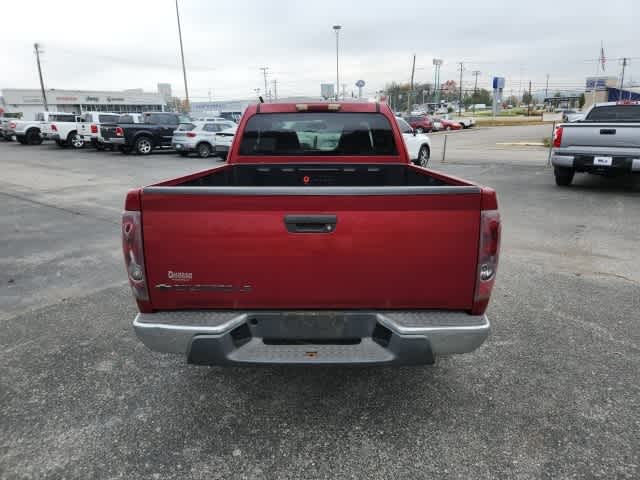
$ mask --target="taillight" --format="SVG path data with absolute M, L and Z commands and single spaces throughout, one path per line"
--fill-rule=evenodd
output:
M 116 127 L 115 131 L 115 135 L 118 137 L 120 137 L 124 136 L 124 132 L 122 127 Z
M 563 127 L 556 127 L 553 137 L 553 147 L 558 148 L 561 146 L 563 130 Z
M 498 210 L 481 210 L 480 231 L 476 285 L 472 313 L 478 315 L 483 314 L 488 304 L 495 281 L 498 264 L 501 232 L 501 222 Z
M 17 124 L 15 122 L 11 122 L 10 121 L 9 126 L 11 129 L 15 129 Z
M 91 124 L 91 133 L 93 134 L 97 134 L 98 132 L 98 128 L 96 124 Z
M 58 130 L 56 124 L 51 124 L 51 130 L 55 132 L 59 131 Z
M 133 211 L 125 210 L 122 217 L 122 243 L 126 269 L 129 281 L 134 297 L 139 300 L 148 300 L 149 296 L 146 281 L 142 234 L 141 215 L 139 211 Z
M 186 135 L 187 137 L 192 138 L 196 137 L 196 133 L 192 132 L 187 132 Z

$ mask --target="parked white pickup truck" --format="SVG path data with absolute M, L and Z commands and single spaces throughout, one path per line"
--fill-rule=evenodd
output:
M 567 186 L 572 182 L 575 172 L 583 172 L 607 176 L 634 174 L 640 174 L 640 102 L 634 101 L 596 103 L 586 114 L 584 120 L 561 124 L 555 128 L 551 161 L 554 167 L 556 185 Z
M 90 144 L 95 148 L 102 151 L 105 147 L 104 140 L 100 134 L 100 125 L 104 123 L 117 123 L 120 114 L 116 113 L 100 112 L 87 112 L 81 115 L 77 123 L 77 132 L 79 136 L 81 136 L 85 144 Z
M 18 142 L 25 145 L 37 145 L 42 143 L 43 139 L 41 132 L 42 127 L 44 122 L 48 122 L 51 116 L 61 114 L 58 112 L 38 112 L 33 120 L 13 120 L 8 123 L 8 126 L 5 134 L 11 136 L 15 136 Z
M 77 122 L 80 117 L 72 113 L 58 113 L 49 115 L 49 120 L 43 123 L 41 129 L 42 138 L 54 140 L 59 147 L 64 148 L 68 146 L 78 149 L 84 147 L 84 140 L 77 130 Z

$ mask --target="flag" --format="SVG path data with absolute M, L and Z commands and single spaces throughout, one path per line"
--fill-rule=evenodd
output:
M 605 71 L 606 58 L 605 56 L 603 44 L 601 41 L 601 49 L 599 61 L 603 72 Z

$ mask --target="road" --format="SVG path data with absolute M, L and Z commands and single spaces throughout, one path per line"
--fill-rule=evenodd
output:
M 437 478 L 479 479 L 640 478 L 640 265 L 640 182 L 636 179 L 606 179 L 578 175 L 572 188 L 556 188 L 550 169 L 532 162 L 518 149 L 510 150 L 511 160 L 495 158 L 483 151 L 500 133 L 481 129 L 457 134 L 469 147 L 451 151 L 454 162 L 434 167 L 497 188 L 504 227 L 504 239 L 497 286 L 488 312 L 493 334 L 479 350 L 469 355 L 441 358 L 434 367 L 378 368 L 214 368 L 186 366 L 184 359 L 150 352 L 136 340 L 130 325 L 136 310 L 126 283 L 120 254 L 119 215 L 127 188 L 211 166 L 217 161 L 158 154 L 147 157 L 59 149 L 51 144 L 34 147 L 0 143 L 1 180 L 0 255 L 0 479 L 79 478 L 194 479 Z

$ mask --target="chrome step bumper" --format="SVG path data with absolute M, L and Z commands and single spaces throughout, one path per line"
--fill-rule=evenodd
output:
M 169 311 L 150 314 L 139 313 L 133 323 L 136 334 L 147 347 L 155 351 L 187 355 L 190 363 L 218 365 L 247 364 L 425 364 L 433 363 L 435 355 L 465 353 L 475 350 L 485 341 L 491 328 L 486 315 L 475 316 L 462 312 L 440 311 Z

